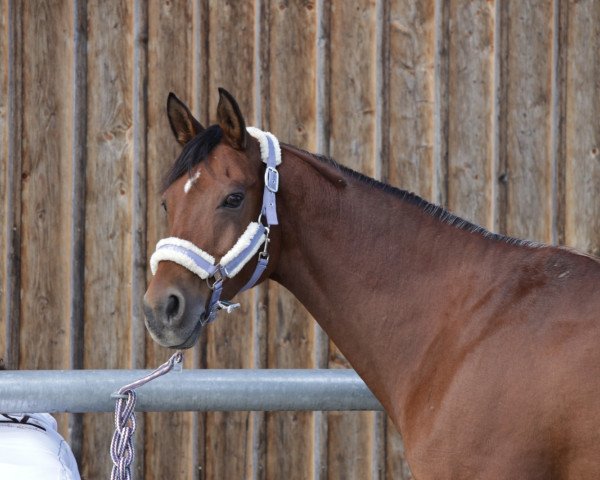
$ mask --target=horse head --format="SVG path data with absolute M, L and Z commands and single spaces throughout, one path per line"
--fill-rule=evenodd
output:
M 232 299 L 253 277 L 254 282 L 267 276 L 270 268 L 264 273 L 268 259 L 269 225 L 261 213 L 264 191 L 265 166 L 261 152 L 262 145 L 247 131 L 244 119 L 234 98 L 225 89 L 219 89 L 220 98 L 217 109 L 217 124 L 204 128 L 193 116 L 187 106 L 171 93 L 168 98 L 167 111 L 170 124 L 176 139 L 184 148 L 165 178 L 162 202 L 168 221 L 169 238 L 160 241 L 151 259 L 151 267 L 154 274 L 144 297 L 146 325 L 153 339 L 163 346 L 174 348 L 188 348 L 194 345 L 204 325 L 213 320 L 218 308 L 224 308 L 221 298 Z M 261 258 L 265 261 L 262 271 L 256 266 Z

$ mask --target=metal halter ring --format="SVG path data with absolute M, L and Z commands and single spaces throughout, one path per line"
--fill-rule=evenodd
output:
M 206 283 L 210 290 L 214 290 L 214 287 L 218 282 L 223 280 L 223 276 L 220 269 L 217 269 L 213 275 L 211 276 L 213 277 L 207 277 L 206 279 Z M 214 277 L 214 281 L 212 285 L 210 283 L 210 279 Z
M 264 227 L 266 231 L 266 236 L 264 242 L 263 248 L 261 252 L 259 252 L 259 257 L 261 258 L 268 259 L 269 257 L 268 250 L 268 246 L 270 242 L 270 237 L 269 239 L 270 231 L 270 227 L 266 226 L 264 226 Z

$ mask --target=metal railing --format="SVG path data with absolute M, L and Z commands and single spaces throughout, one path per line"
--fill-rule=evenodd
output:
M 138 389 L 137 411 L 238 411 L 383 410 L 381 405 L 356 373 L 352 370 L 336 369 L 332 370 L 270 369 L 219 370 L 215 369 L 184 370 L 174 371 Z M 0 371 L 0 412 L 69 412 L 74 413 L 97 412 L 113 412 L 116 400 L 110 396 L 121 387 L 147 374 L 152 370 L 37 370 L 33 371 Z

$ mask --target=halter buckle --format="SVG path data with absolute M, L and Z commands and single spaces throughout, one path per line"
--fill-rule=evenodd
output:
M 277 170 L 273 167 L 267 165 L 265 172 L 264 180 L 266 188 L 273 193 L 277 193 L 279 188 L 279 174 Z

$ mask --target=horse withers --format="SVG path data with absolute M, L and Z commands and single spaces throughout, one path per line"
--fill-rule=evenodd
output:
M 403 436 L 407 458 L 415 478 L 540 479 L 600 478 L 600 261 L 560 247 L 542 245 L 493 234 L 407 192 L 380 183 L 319 156 L 277 142 L 274 136 L 247 127 L 236 101 L 221 88 L 216 125 L 204 128 L 172 93 L 167 108 L 171 127 L 183 151 L 167 175 L 163 198 L 171 237 L 162 241 L 152 259 L 154 275 L 144 298 L 147 328 L 158 343 L 171 348 L 191 348 L 207 323 L 242 289 L 269 278 L 288 288 L 308 309 L 376 395 Z

